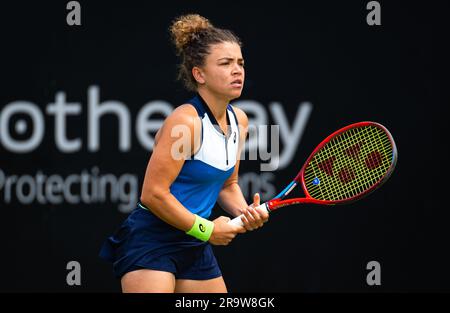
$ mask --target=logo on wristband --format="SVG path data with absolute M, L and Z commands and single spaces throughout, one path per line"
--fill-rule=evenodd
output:
M 205 228 L 203 224 L 199 224 L 199 229 L 201 232 L 205 232 Z

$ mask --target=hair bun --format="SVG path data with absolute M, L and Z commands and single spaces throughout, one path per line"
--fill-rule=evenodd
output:
M 181 54 L 188 43 L 195 37 L 197 33 L 203 30 L 208 29 L 213 27 L 209 20 L 197 14 L 187 14 L 179 17 L 175 19 L 170 27 L 170 31 L 172 38 L 172 40 L 177 50 L 178 54 Z

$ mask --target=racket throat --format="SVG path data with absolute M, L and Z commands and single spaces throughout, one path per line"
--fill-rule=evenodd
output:
M 269 206 L 268 203 L 269 202 L 266 202 L 262 204 L 257 208 L 264 209 L 268 212 L 266 213 L 269 213 L 269 215 L 272 211 Z

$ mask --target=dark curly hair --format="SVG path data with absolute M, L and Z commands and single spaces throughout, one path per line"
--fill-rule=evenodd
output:
M 238 37 L 231 31 L 214 27 L 209 20 L 197 14 L 188 14 L 176 18 L 172 23 L 169 29 L 172 40 L 176 48 L 177 54 L 181 59 L 181 63 L 179 64 L 178 79 L 183 81 L 186 88 L 191 91 L 197 91 L 197 83 L 192 74 L 192 68 L 196 66 L 200 66 L 204 65 L 205 59 L 210 52 L 211 45 L 223 42 L 235 42 L 242 48 L 242 43 Z

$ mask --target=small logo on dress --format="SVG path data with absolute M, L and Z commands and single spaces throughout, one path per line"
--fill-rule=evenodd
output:
M 320 181 L 318 177 L 315 177 L 313 181 L 312 180 L 313 185 L 319 185 L 320 183 Z
M 233 142 L 236 143 L 236 132 L 233 132 L 234 136 L 233 138 Z
M 199 229 L 201 232 L 205 232 L 205 228 L 203 224 L 199 224 Z

